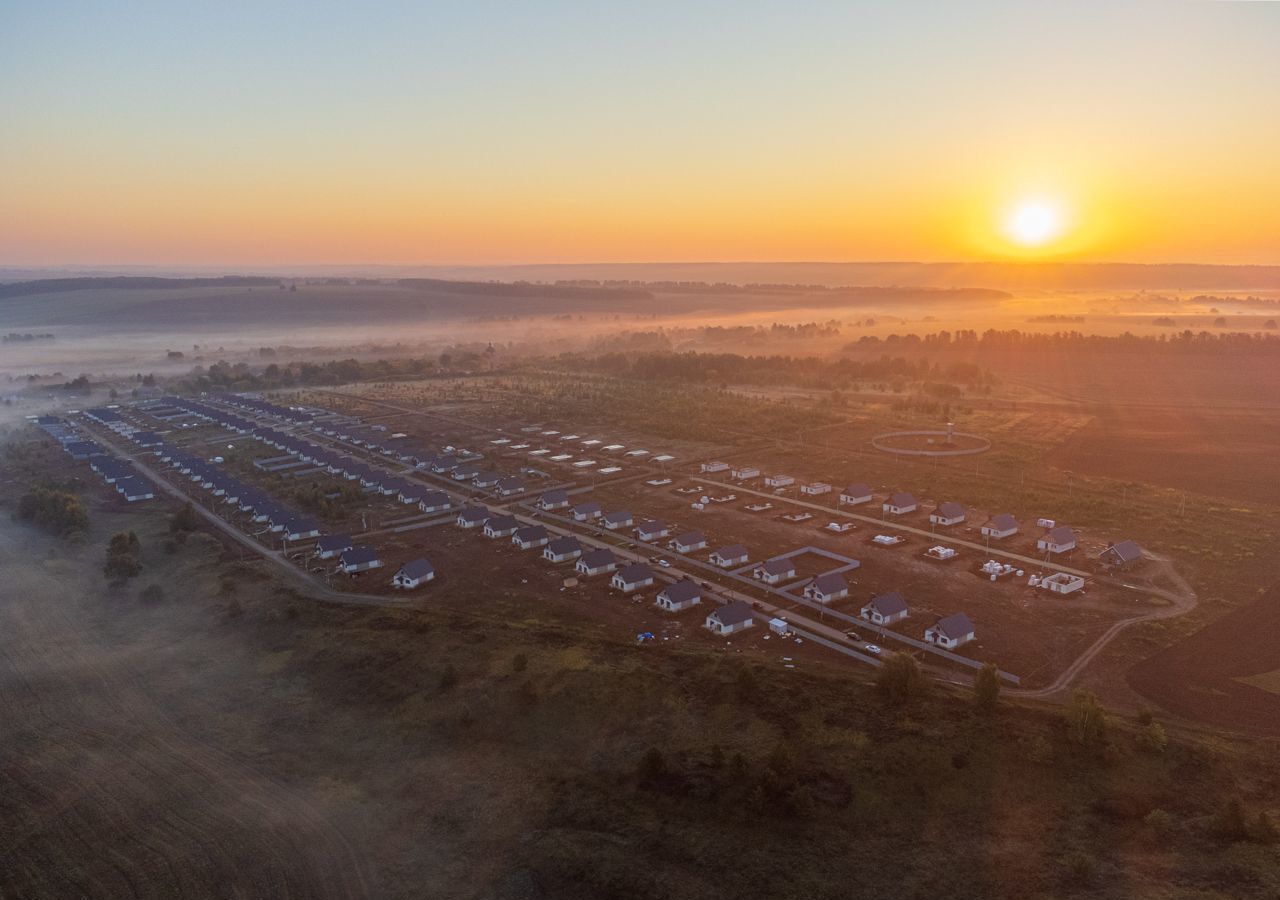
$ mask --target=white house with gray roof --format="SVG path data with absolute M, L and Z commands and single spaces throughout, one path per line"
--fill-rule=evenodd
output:
M 1037 549 L 1043 552 L 1054 554 L 1066 553 L 1074 549 L 1077 544 L 1073 530 L 1067 526 L 1056 526 L 1045 533 L 1037 542 Z
M 933 525 L 951 526 L 965 522 L 966 512 L 963 506 L 959 503 L 948 501 L 940 504 L 930 515 L 929 520 Z
M 543 549 L 543 558 L 553 563 L 559 563 L 576 559 L 582 555 L 582 548 L 578 538 L 571 536 L 563 536 L 549 542 Z
M 924 637 L 925 641 L 949 649 L 954 649 L 975 639 L 975 627 L 965 613 L 957 613 L 940 619 L 932 626 L 925 631 Z
M 697 583 L 691 580 L 680 580 L 659 591 L 655 599 L 656 605 L 669 612 L 678 612 L 701 603 L 701 589 Z
M 611 579 L 611 587 L 626 593 L 630 593 L 653 584 L 654 579 L 653 574 L 649 566 L 643 563 L 633 563 L 616 572 Z
M 882 505 L 883 512 L 893 515 L 904 515 L 915 511 L 918 507 L 918 501 L 910 492 L 894 492 Z
M 1018 532 L 1018 524 L 1016 519 L 1012 514 L 1002 513 L 994 516 L 986 523 L 981 526 L 980 532 L 982 536 L 994 539 L 1001 539 L 1009 537 Z
M 610 550 L 602 548 L 586 553 L 579 558 L 576 565 L 576 570 L 581 574 L 587 576 L 593 576 L 614 571 L 617 566 L 617 558 Z
M 754 626 L 754 619 L 751 607 L 746 601 L 735 601 L 711 611 L 704 621 L 704 626 L 715 634 L 723 636 L 732 634 Z
M 843 575 L 838 572 L 828 572 L 815 577 L 805 587 L 803 593 L 805 598 L 825 604 L 848 596 L 849 586 Z
M 426 558 L 420 558 L 404 564 L 395 575 L 392 580 L 393 586 L 402 589 L 413 589 L 434 579 L 435 573 L 432 565 Z
M 689 553 L 705 547 L 707 543 L 705 533 L 700 530 L 693 530 L 678 535 L 669 542 L 669 546 L 678 553 Z
M 795 563 L 788 557 L 778 557 L 767 561 L 755 567 L 753 577 L 769 585 L 775 585 L 796 577 Z
M 722 568 L 729 568 L 736 565 L 744 565 L 749 559 L 747 548 L 739 543 L 720 548 L 710 554 L 709 561 L 713 564 Z
M 876 625 L 885 626 L 905 619 L 908 615 L 908 607 L 906 602 L 899 592 L 893 591 L 875 597 L 860 610 L 860 616 Z
M 602 523 L 605 528 L 611 530 L 631 526 L 634 522 L 632 515 L 627 511 L 621 510 L 607 514 L 603 518 Z

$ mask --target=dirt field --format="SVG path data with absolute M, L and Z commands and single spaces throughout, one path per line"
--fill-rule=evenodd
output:
M 1273 410 L 1239 410 L 1227 408 L 1153 409 L 1114 407 L 1099 411 L 1091 421 L 1048 455 L 1054 465 L 1080 472 L 1149 483 L 1231 499 L 1245 505 L 1256 503 L 1280 505 L 1280 479 L 1274 476 L 1275 447 L 1280 446 L 1280 413 Z
M 1274 685 L 1274 673 L 1280 666 L 1280 585 L 1275 585 L 1262 597 L 1221 618 L 1187 638 L 1135 665 L 1126 675 L 1131 686 L 1146 697 L 1181 716 L 1232 730 L 1280 736 L 1280 694 L 1258 684 L 1246 683 L 1246 679 L 1269 678 Z

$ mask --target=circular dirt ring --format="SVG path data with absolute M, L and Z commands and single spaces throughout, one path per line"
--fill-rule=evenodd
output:
M 948 457 L 974 455 L 986 452 L 991 446 L 990 440 L 976 435 L 962 432 L 952 432 L 951 443 L 947 443 L 948 432 L 943 430 L 921 430 L 882 433 L 873 437 L 872 444 L 877 450 L 895 455 L 929 457 Z

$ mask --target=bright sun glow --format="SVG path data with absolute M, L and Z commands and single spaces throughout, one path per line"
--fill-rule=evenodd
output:
M 1063 217 L 1059 208 L 1050 202 L 1039 200 L 1022 202 L 1011 211 L 1005 222 L 1005 231 L 1010 238 L 1017 243 L 1028 247 L 1037 247 L 1042 246 L 1060 235 L 1063 230 Z

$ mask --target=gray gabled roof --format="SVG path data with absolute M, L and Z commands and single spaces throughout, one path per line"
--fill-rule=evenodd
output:
M 353 546 L 351 536 L 346 534 L 337 534 L 333 535 L 327 535 L 319 537 L 316 542 L 316 547 L 319 551 L 326 552 L 335 552 L 343 550 Z
M 661 591 L 672 603 L 684 603 L 701 596 L 701 590 L 695 581 L 689 580 L 682 580 L 669 585 Z
M 604 548 L 595 550 L 580 557 L 579 562 L 587 568 L 593 569 L 603 567 L 612 564 L 616 564 L 617 560 L 615 556 L 610 550 Z
M 956 613 L 938 620 L 933 627 L 937 631 L 952 639 L 957 639 L 975 632 L 974 625 L 965 613 Z
M 374 548 L 366 546 L 357 546 L 347 549 L 342 553 L 340 559 L 343 566 L 363 564 L 378 560 L 378 553 Z
M 1062 525 L 1052 529 L 1045 535 L 1045 539 L 1056 544 L 1063 544 L 1073 542 L 1075 538 L 1073 530 L 1069 526 Z
M 713 553 L 723 559 L 739 559 L 747 556 L 748 552 L 745 546 L 740 544 L 724 546 Z
M 788 557 L 778 557 L 766 561 L 762 566 L 763 570 L 768 574 L 773 575 L 780 575 L 794 571 L 795 567 L 793 560 Z
M 607 523 L 617 523 L 624 522 L 631 519 L 632 517 L 628 511 L 620 510 L 605 515 L 603 520 Z
M 848 496 L 860 497 L 869 496 L 873 493 L 870 486 L 865 483 L 855 483 L 844 488 L 841 495 Z
M 622 569 L 615 577 L 620 577 L 624 583 L 633 584 L 652 579 L 652 571 L 648 565 L 643 563 L 633 563 Z
M 1113 554 L 1122 562 L 1131 562 L 1142 558 L 1142 551 L 1139 545 L 1133 540 L 1125 540 L 1116 543 L 1107 548 L 1103 553 Z
M 510 515 L 499 515 L 497 516 L 492 516 L 484 522 L 486 527 L 496 531 L 505 530 L 511 530 L 517 527 L 518 523 L 514 516 Z
M 644 533 L 655 533 L 660 531 L 667 530 L 667 525 L 662 520 L 654 519 L 642 523 L 637 527 L 637 531 Z
M 458 514 L 457 518 L 467 521 L 483 521 L 490 517 L 490 512 L 487 508 L 478 506 L 472 506 L 461 509 Z
M 746 601 L 734 601 L 713 612 L 712 615 L 723 625 L 732 626 L 752 618 L 752 608 Z
M 891 495 L 888 501 L 889 505 L 897 507 L 903 507 L 917 505 L 916 498 L 910 492 L 896 492 Z
M 810 584 L 824 594 L 829 595 L 848 590 L 848 583 L 842 574 L 838 572 L 829 572 L 816 576 Z
M 598 513 L 601 509 L 600 503 L 593 501 L 587 501 L 574 506 L 571 510 L 576 514 L 588 514 L 593 512 Z
M 530 525 L 518 529 L 513 535 L 513 539 L 520 542 L 525 542 L 541 540 L 547 538 L 547 533 L 546 528 L 540 525 Z
M 693 545 L 705 542 L 706 538 L 704 532 L 700 530 L 693 530 L 678 535 L 673 541 L 679 545 L 686 546 Z
M 567 502 L 568 498 L 567 490 L 553 490 L 543 493 L 540 497 L 539 502 L 543 504 L 561 504 Z
M 549 550 L 555 555 L 561 555 L 581 550 L 581 545 L 578 539 L 572 536 L 564 536 L 551 541 L 547 546 Z
M 907 610 L 907 603 L 898 591 L 893 591 L 873 598 L 868 605 L 882 616 L 890 616 Z
M 964 517 L 966 513 L 965 509 L 960 503 L 948 501 L 940 504 L 937 508 L 936 513 L 942 517 L 947 518 Z
M 434 569 L 431 563 L 425 558 L 421 558 L 405 563 L 401 568 L 398 574 L 410 579 L 421 579 L 434 573 Z
M 1002 513 L 994 516 L 990 519 L 989 525 L 996 530 L 1002 531 L 1017 527 L 1017 520 L 1012 514 L 1006 513 Z

